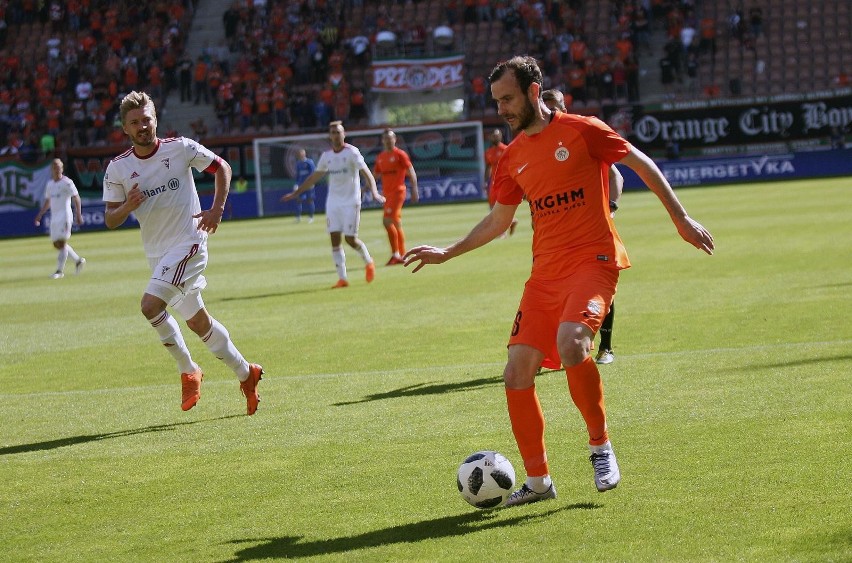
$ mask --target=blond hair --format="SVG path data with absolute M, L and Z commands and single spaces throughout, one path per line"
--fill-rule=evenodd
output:
M 136 109 L 142 109 L 150 107 L 152 113 L 156 120 L 156 111 L 154 103 L 152 99 L 147 93 L 132 91 L 122 99 L 120 106 L 120 118 L 122 123 L 124 123 L 127 113 Z

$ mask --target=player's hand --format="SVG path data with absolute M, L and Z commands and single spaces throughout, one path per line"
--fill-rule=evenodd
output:
M 293 192 L 286 194 L 280 198 L 279 202 L 285 202 L 290 201 L 296 197 L 295 193 L 295 189 Z
M 140 190 L 138 184 L 134 184 L 130 191 L 127 192 L 125 204 L 130 211 L 134 211 L 145 201 L 146 197 L 144 193 Z
M 198 217 L 199 221 L 196 229 L 205 231 L 211 234 L 216 232 L 222 218 L 223 210 L 219 209 L 212 209 L 204 211 L 192 216 L 197 219 Z
M 40 225 L 40 219 L 38 218 L 37 217 L 34 221 L 34 225 L 35 227 L 39 227 Z
M 386 198 L 382 195 L 378 193 L 374 193 L 376 194 L 373 194 L 373 199 L 377 202 L 381 204 L 383 204 L 386 202 Z
M 679 233 L 683 239 L 692 245 L 712 256 L 715 247 L 713 237 L 701 224 L 687 216 L 683 220 L 676 225 Z
M 440 264 L 450 259 L 445 249 L 424 245 L 410 249 L 403 257 L 404 267 L 417 263 L 411 273 L 415 273 L 428 264 Z

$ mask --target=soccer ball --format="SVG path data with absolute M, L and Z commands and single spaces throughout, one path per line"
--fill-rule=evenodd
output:
M 480 451 L 472 454 L 463 461 L 458 470 L 457 479 L 458 489 L 461 495 L 468 503 L 477 508 L 484 509 L 493 508 L 502 504 L 511 493 L 515 483 L 515 471 L 510 461 L 498 452 L 492 451 Z

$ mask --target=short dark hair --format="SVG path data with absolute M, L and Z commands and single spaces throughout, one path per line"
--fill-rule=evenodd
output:
M 502 78 L 507 71 L 513 71 L 516 79 L 522 91 L 526 93 L 530 86 L 535 83 L 542 87 L 543 82 L 542 73 L 535 58 L 527 55 L 519 55 L 497 64 L 489 75 L 489 82 L 492 83 Z
M 556 106 L 559 110 L 564 112 L 567 111 L 564 101 L 564 96 L 560 90 L 554 89 L 546 90 L 541 94 L 542 101 L 546 102 L 550 101 L 554 102 Z

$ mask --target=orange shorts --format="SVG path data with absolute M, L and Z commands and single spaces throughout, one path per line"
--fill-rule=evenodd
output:
M 544 280 L 532 277 L 527 281 L 513 325 L 508 345 L 523 344 L 536 348 L 550 358 L 559 358 L 556 343 L 558 327 L 563 321 L 585 324 L 593 333 L 597 333 L 607 313 L 615 295 L 619 274 L 619 269 L 596 262 L 583 261 L 568 269 L 564 278 Z
M 383 217 L 398 222 L 401 220 L 401 216 L 402 208 L 404 204 L 406 195 L 404 191 L 400 194 L 385 194 L 386 200 L 383 207 Z

